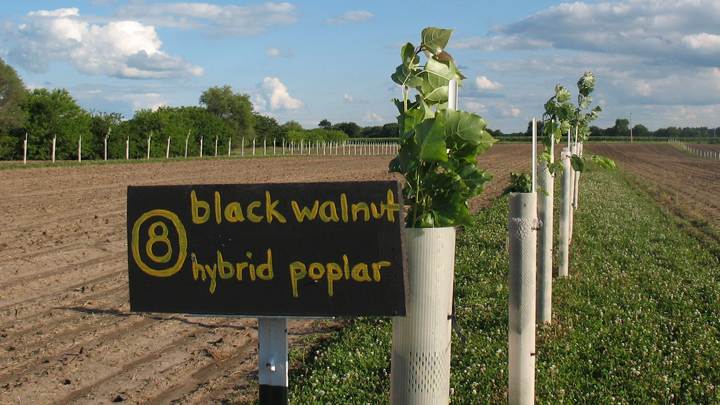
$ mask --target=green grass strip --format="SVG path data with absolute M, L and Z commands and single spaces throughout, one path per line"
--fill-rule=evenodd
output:
M 581 178 L 580 208 L 576 215 L 569 278 L 554 281 L 553 324 L 539 329 L 537 340 L 537 404 L 720 404 L 720 267 L 718 260 L 689 235 L 648 196 L 625 182 L 621 173 L 595 169 Z M 477 228 L 458 232 L 456 267 L 456 288 L 459 324 L 468 339 L 465 346 L 454 336 L 451 384 L 453 404 L 505 404 L 507 391 L 507 198 L 503 198 L 478 215 Z M 305 359 L 293 369 L 290 379 L 290 401 L 294 404 L 379 404 L 388 402 L 391 340 L 391 318 L 357 318 L 327 339 L 314 345 L 311 353 L 294 352 L 293 357 Z

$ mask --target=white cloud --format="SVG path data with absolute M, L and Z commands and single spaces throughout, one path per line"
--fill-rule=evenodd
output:
M 285 110 L 286 111 L 298 111 L 303 110 L 305 106 L 302 101 L 292 98 L 289 94 L 287 87 L 277 78 L 266 77 L 259 86 L 261 94 L 256 97 L 256 108 L 260 111 L 265 109 L 268 105 L 271 111 Z
M 271 48 L 266 49 L 265 54 L 270 57 L 289 57 L 293 56 L 291 52 L 289 50 L 285 52 L 273 47 L 269 47 Z
M 475 80 L 475 84 L 478 90 L 482 91 L 491 90 L 498 90 L 504 88 L 504 86 L 497 82 L 493 82 L 485 76 L 478 76 Z
M 506 116 L 515 118 L 520 117 L 521 111 L 519 108 L 509 108 L 503 112 L 503 115 Z
M 374 17 L 374 15 L 367 11 L 350 11 L 338 17 L 326 20 L 326 23 L 331 24 L 349 24 L 360 23 L 368 21 Z
M 370 111 L 366 111 L 365 115 L 362 120 L 363 122 L 372 123 L 385 123 L 385 120 L 377 114 Z
M 181 29 L 203 31 L 213 36 L 222 37 L 249 37 L 258 35 L 266 31 L 271 27 L 291 25 L 296 24 L 299 20 L 295 12 L 295 6 L 289 3 L 279 3 L 267 2 L 259 5 L 241 6 L 232 5 L 222 6 L 205 3 L 165 3 L 129 5 L 119 9 L 115 15 L 119 18 L 144 21 L 153 25 L 173 27 Z
M 683 43 L 692 49 L 707 54 L 716 53 L 714 54 L 720 53 L 720 35 L 717 35 L 705 33 L 689 35 L 682 38 Z
M 46 72 L 51 61 L 65 61 L 74 66 L 79 72 L 91 75 L 102 75 L 138 79 L 154 79 L 181 78 L 204 75 L 204 68 L 195 65 L 179 56 L 172 56 L 159 49 L 163 44 L 154 28 L 135 21 L 112 21 L 105 24 L 95 24 L 82 17 L 76 7 L 49 11 L 43 10 L 29 13 L 26 17 L 28 23 L 19 25 L 10 31 L 2 32 L 2 36 L 16 45 L 8 52 L 8 57 L 30 70 L 37 72 Z
M 720 45 L 717 21 L 720 21 L 720 3 L 715 0 L 621 0 L 617 1 L 562 3 L 510 24 L 494 26 L 493 30 L 498 35 L 488 38 L 468 38 L 459 41 L 459 47 L 464 49 L 491 50 L 527 50 L 547 48 L 564 49 L 598 53 L 631 55 L 673 63 L 700 66 L 720 66 L 718 52 Z
M 344 94 L 343 100 L 345 103 L 349 103 L 351 104 L 355 102 L 354 97 L 348 94 Z

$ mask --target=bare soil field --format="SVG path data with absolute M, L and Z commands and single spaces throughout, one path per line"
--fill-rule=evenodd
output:
M 710 221 L 716 225 L 720 225 L 720 161 L 705 158 L 685 152 L 669 144 L 588 144 L 585 149 L 589 152 L 614 159 L 622 170 L 656 185 L 671 203 L 679 205 L 688 213 L 702 217 Z M 719 145 L 701 145 L 709 150 L 720 151 Z
M 257 325 L 255 319 L 233 318 L 202 318 L 177 315 L 133 313 L 129 311 L 127 273 L 126 186 L 139 185 L 271 183 L 401 179 L 386 172 L 390 156 L 337 157 L 313 156 L 258 159 L 224 159 L 17 169 L 0 171 L 0 400 L 0 404 L 226 404 L 251 402 L 256 396 L 257 374 Z M 510 171 L 529 170 L 529 145 L 495 145 L 481 157 L 481 166 L 497 176 L 484 195 L 471 203 L 474 210 L 484 207 L 508 185 Z M 291 320 L 290 325 L 291 345 L 302 345 L 304 336 L 328 333 L 335 325 L 326 321 Z

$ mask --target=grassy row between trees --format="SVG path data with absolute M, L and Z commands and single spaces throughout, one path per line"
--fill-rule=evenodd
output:
M 655 200 L 615 171 L 593 170 L 583 175 L 571 251 L 570 278 L 555 279 L 553 303 L 554 323 L 539 328 L 537 339 L 537 363 L 536 392 L 538 404 L 578 403 L 591 404 L 707 404 L 720 402 L 720 269 L 717 239 L 698 241 L 695 229 L 661 208 Z M 508 315 L 507 198 L 502 198 L 477 216 L 477 228 L 459 232 L 456 259 L 456 285 L 458 322 L 468 339 L 464 345 L 454 336 L 451 385 L 453 404 L 504 404 L 507 395 Z M 293 404 L 387 404 L 390 381 L 391 318 L 358 318 L 348 320 L 348 325 L 325 340 L 309 342 L 311 350 L 294 352 L 290 383 L 290 397 Z

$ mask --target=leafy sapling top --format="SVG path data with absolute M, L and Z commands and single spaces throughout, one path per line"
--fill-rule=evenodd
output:
M 539 160 L 545 160 L 551 173 L 562 166 L 561 161 L 551 165 L 550 151 L 552 143 L 559 143 L 563 135 L 575 131 L 576 137 L 576 142 L 582 142 L 588 140 L 590 133 L 589 124 L 597 118 L 601 108 L 597 106 L 583 114 L 583 110 L 589 109 L 592 101 L 591 93 L 593 92 L 596 81 L 592 72 L 585 72 L 578 82 L 578 101 L 576 106 L 570 101 L 571 95 L 568 89 L 558 84 L 555 88 L 555 94 L 546 102 L 543 117 L 543 131 L 545 135 L 542 140 L 545 150 L 539 156 Z M 592 160 L 603 167 L 609 169 L 616 168 L 613 160 L 596 155 L 591 155 Z M 584 171 L 585 165 L 585 160 L 582 156 L 571 155 L 571 163 L 574 170 L 580 172 Z
M 403 90 L 403 100 L 393 99 L 400 113 L 398 117 L 400 146 L 399 154 L 390 164 L 389 171 L 403 174 L 406 181 L 403 190 L 404 200 L 408 208 L 405 226 L 413 228 L 447 227 L 472 224 L 473 217 L 469 213 L 467 200 L 484 192 L 484 184 L 492 180 L 492 175 L 478 168 L 477 156 L 487 150 L 496 140 L 485 130 L 487 123 L 477 114 L 449 108 L 448 100 L 450 81 L 455 80 L 460 86 L 464 78 L 445 49 L 453 30 L 430 27 L 423 30 L 421 44 L 417 47 L 408 42 L 401 50 L 402 62 L 391 77 Z M 420 53 L 429 58 L 424 66 L 420 66 Z M 410 99 L 411 89 L 417 90 L 414 99 Z

